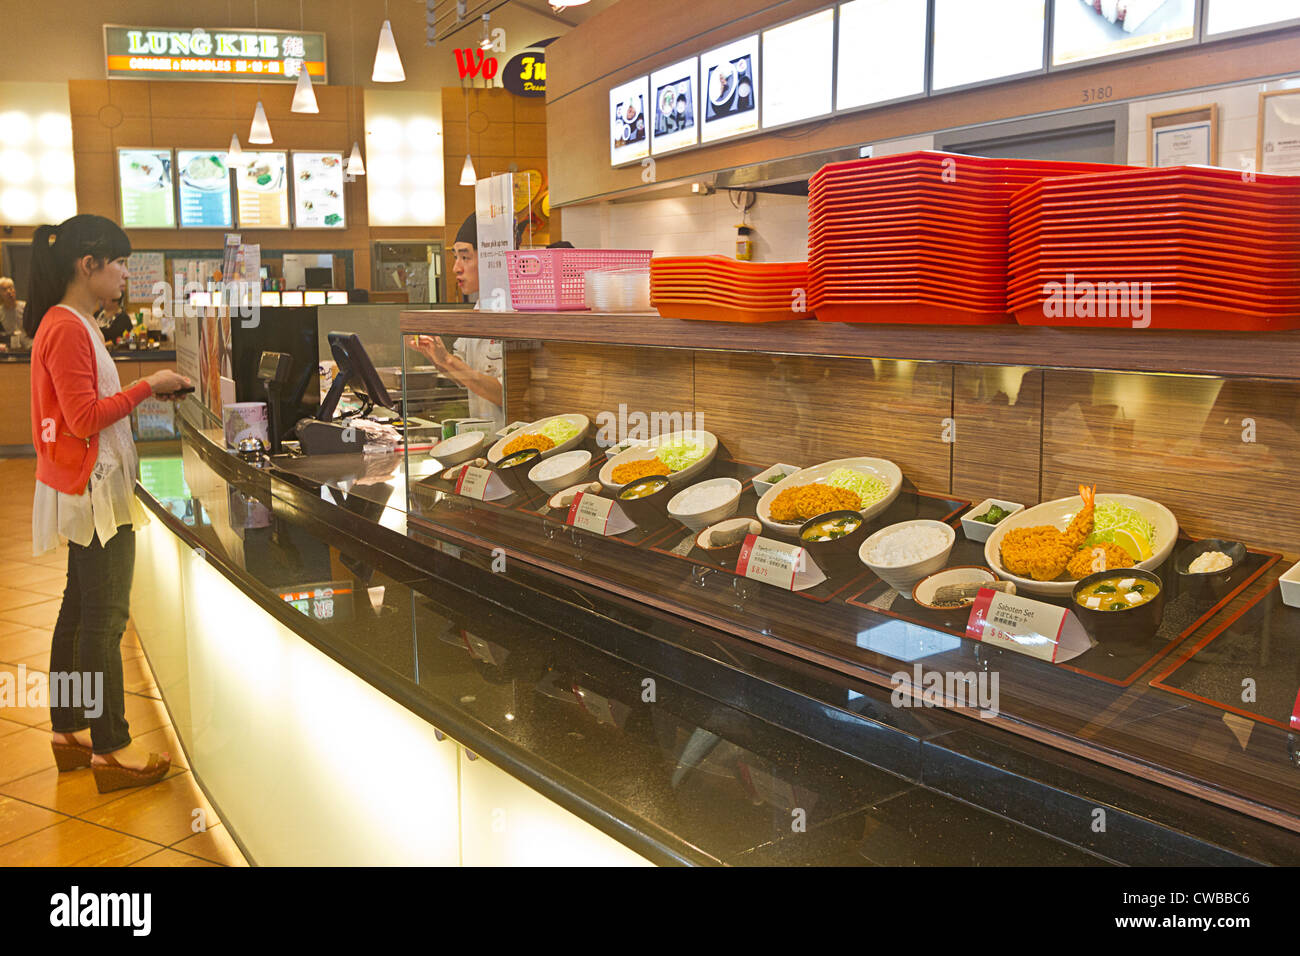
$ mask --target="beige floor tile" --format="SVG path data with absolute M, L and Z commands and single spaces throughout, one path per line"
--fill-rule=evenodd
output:
M 69 820 L 40 830 L 0 848 L 0 864 L 12 866 L 125 866 L 158 851 L 161 847 L 156 844 L 76 819 Z
M 67 820 L 66 816 L 48 809 L 8 797 L 0 796 L 0 846 L 26 836 L 40 829 Z
M 170 726 L 170 721 L 163 705 L 160 700 L 127 693 L 125 703 L 125 712 L 130 728 L 130 732 L 133 738 L 149 733 L 161 727 Z
M 133 693 L 154 698 L 161 698 L 154 679 L 147 662 L 142 655 L 129 659 L 123 657 L 123 665 L 124 688 L 127 693 Z M 0 640 L 0 648 L 3 648 L 3 640 Z
M 47 732 L 29 727 L 20 731 L 0 737 L 0 786 L 55 765 L 51 747 L 51 735 Z
M 18 722 L 0 718 L 0 737 L 28 728 L 27 725 Z
M 205 832 L 194 835 L 176 844 L 171 848 L 230 866 L 248 866 L 242 854 L 224 826 L 219 825 L 210 828 Z
M 27 625 L 25 626 L 52 629 L 57 619 L 61 604 L 61 599 L 48 599 L 39 603 L 20 608 L 6 608 L 0 609 L 0 621 L 7 621 Z
M 43 671 L 47 670 L 52 637 L 52 632 L 42 628 L 24 628 L 0 637 L 0 662 L 16 664 L 34 656 L 43 655 L 46 663 L 39 667 Z M 31 670 L 30 663 L 27 670 Z
M 197 857 L 168 848 L 161 850 L 129 865 L 134 868 L 153 867 L 215 867 L 223 865 L 215 862 Z
M 29 692 L 36 689 L 30 682 L 33 672 L 44 674 L 48 661 L 48 657 L 44 664 L 22 668 L 15 664 L 0 664 L 0 679 L 3 683 L 5 696 L 0 699 L 0 717 L 30 726 L 36 726 L 50 719 L 48 704 L 48 686 L 44 686 L 38 698 L 33 698 Z M 28 701 L 35 699 L 40 701 L 39 706 L 27 706 Z M 5 770 L 0 763 L 0 775 Z
M 6 579 L 5 586 L 0 586 L 0 608 L 7 610 L 28 606 L 50 600 L 50 595 L 33 591 Z
M 0 785 L 0 793 L 40 806 L 73 816 L 79 816 L 92 809 L 100 807 L 129 795 L 130 791 L 115 791 L 100 795 L 95 785 L 92 772 L 87 768 L 60 774 L 51 761 L 50 766 L 21 778 Z
M 181 772 L 154 785 L 130 791 L 128 796 L 81 814 L 81 819 L 165 845 L 172 845 L 193 835 L 196 821 L 202 821 L 209 829 L 220 822 L 199 789 L 191 773 Z M 202 817 L 195 816 L 196 811 L 202 811 Z

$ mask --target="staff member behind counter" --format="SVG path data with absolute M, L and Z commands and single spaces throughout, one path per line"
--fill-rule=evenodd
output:
M 10 345 L 13 334 L 18 333 L 20 337 L 19 348 L 30 348 L 32 340 L 26 336 L 22 329 L 22 323 L 25 301 L 17 299 L 14 281 L 6 276 L 0 276 L 0 325 L 4 343 Z
M 492 421 L 494 432 L 505 426 L 502 383 L 502 343 L 499 339 L 459 338 L 453 344 L 452 352 L 448 352 L 440 336 L 416 336 L 415 345 L 441 372 L 469 390 L 469 416 Z M 479 289 L 476 215 L 471 214 L 458 231 L 453 247 L 455 258 L 453 271 L 461 292 L 474 300 L 477 310 Z

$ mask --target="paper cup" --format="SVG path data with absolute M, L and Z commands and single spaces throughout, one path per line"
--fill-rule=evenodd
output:
M 224 438 L 228 448 L 235 448 L 241 440 L 248 438 L 257 438 L 269 446 L 268 416 L 266 402 L 238 402 L 224 405 L 222 411 Z

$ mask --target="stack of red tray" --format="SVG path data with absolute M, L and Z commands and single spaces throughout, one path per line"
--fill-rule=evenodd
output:
M 664 317 L 688 319 L 752 323 L 812 318 L 806 295 L 807 263 L 756 263 L 740 261 L 723 256 L 653 258 L 650 265 L 651 303 Z
M 1008 304 L 1019 323 L 1038 325 L 1220 330 L 1294 329 L 1300 327 L 1300 177 L 1256 174 L 1206 167 L 1127 170 L 1041 181 L 1018 192 L 1011 202 Z
M 1006 311 L 1006 281 L 1009 200 L 1018 190 L 1047 176 L 1069 176 L 1117 168 L 1105 165 L 987 158 L 926 151 L 827 165 L 810 179 L 809 212 L 809 297 L 818 318 L 826 321 L 955 324 L 987 324 L 1013 321 Z

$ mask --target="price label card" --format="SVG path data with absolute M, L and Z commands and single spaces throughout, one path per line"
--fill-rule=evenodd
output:
M 1068 609 L 1016 595 L 1010 595 L 984 588 L 978 593 L 968 620 L 966 637 L 1054 663 L 1070 660 L 1091 648 L 1092 641 L 1076 616 Z
M 618 534 L 631 529 L 634 525 L 613 500 L 589 493 L 577 493 L 565 519 L 566 524 L 603 536 Z
M 455 493 L 461 496 L 483 501 L 491 501 L 507 496 L 510 492 L 509 488 L 491 471 L 470 466 L 463 468 L 456 482 Z
M 746 537 L 736 567 L 735 574 L 789 590 L 804 590 L 825 580 L 825 576 L 802 547 L 751 534 Z

